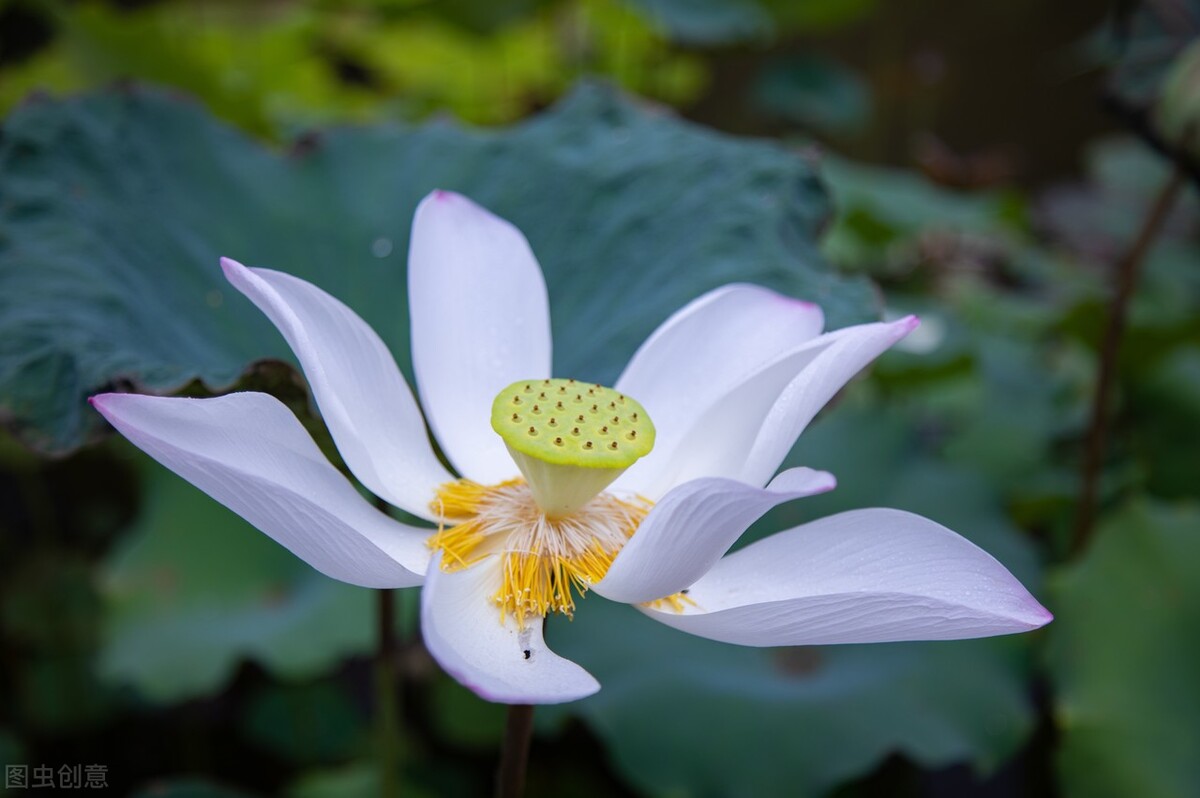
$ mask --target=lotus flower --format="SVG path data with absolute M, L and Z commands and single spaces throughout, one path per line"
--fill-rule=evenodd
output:
M 812 417 L 856 372 L 915 327 L 916 319 L 858 325 L 824 334 L 821 309 L 756 286 L 734 283 L 709 292 L 673 314 L 644 342 L 612 388 L 551 377 L 551 337 L 546 283 L 526 239 L 516 228 L 460 195 L 437 190 L 421 202 L 413 223 L 408 273 L 413 363 L 420 406 L 380 337 L 351 309 L 315 286 L 288 274 L 221 261 L 227 279 L 271 319 L 301 363 L 320 412 L 348 469 L 375 496 L 431 523 L 428 528 L 404 524 L 377 509 L 326 459 L 297 419 L 272 396 L 247 391 L 204 400 L 104 393 L 92 405 L 133 443 L 331 578 L 371 588 L 422 586 L 421 624 L 427 649 L 446 671 L 485 699 L 509 703 L 554 703 L 579 699 L 600 689 L 587 670 L 547 649 L 542 619 L 555 612 L 569 615 L 585 590 L 629 604 L 664 624 L 707 638 L 752 646 L 969 638 L 1032 630 L 1052 617 L 1000 563 L 958 534 L 919 516 L 887 508 L 847 512 L 788 530 L 726 554 L 751 523 L 777 504 L 834 488 L 833 476 L 803 467 L 775 472 Z M 452 473 L 434 451 L 430 432 L 453 468 Z

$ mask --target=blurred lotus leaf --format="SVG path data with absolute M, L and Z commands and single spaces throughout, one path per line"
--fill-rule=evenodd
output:
M 26 653 L 12 662 L 16 697 L 10 711 L 29 727 L 45 731 L 78 731 L 106 720 L 114 702 L 112 694 L 99 685 L 91 666 L 102 608 L 95 589 L 91 565 L 78 555 L 64 555 L 62 551 L 25 561 L 22 569 L 8 578 L 0 595 L 0 626 L 6 639 Z
M 675 41 L 682 44 L 698 46 L 724 45 L 769 37 L 775 31 L 772 18 L 757 0 L 626 0 Z
M 27 562 L 22 570 L 8 579 L 0 596 L 0 625 L 8 640 L 42 650 L 55 650 L 66 653 L 86 653 L 95 645 L 100 607 L 92 582 L 91 565 L 79 557 L 64 557 L 61 553 L 54 557 L 47 556 Z
M 871 110 L 870 88 L 854 72 L 836 62 L 812 56 L 791 56 L 768 64 L 758 78 L 754 90 L 754 103 L 762 112 L 815 132 L 837 134 L 855 134 L 868 123 Z
M 114 693 L 99 682 L 91 658 L 81 654 L 57 652 L 40 652 L 24 657 L 14 670 L 11 683 L 16 699 L 7 709 L 26 728 L 39 732 L 60 734 L 94 729 L 110 719 L 115 706 Z
M 830 232 L 822 241 L 822 251 L 838 266 L 881 276 L 912 271 L 926 259 L 939 256 L 943 258 L 974 257 L 1002 247 L 1021 227 L 1020 206 L 1015 208 L 1007 195 L 997 191 L 968 192 L 944 188 L 915 172 L 854 162 L 831 155 L 822 159 L 822 175 L 827 181 L 838 213 Z
M 1142 421 L 1126 436 L 1142 467 L 1148 492 L 1159 497 L 1185 500 L 1194 494 L 1196 486 L 1194 458 L 1200 447 L 1200 346 L 1192 345 L 1174 349 L 1151 368 L 1145 379 L 1128 387 L 1130 414 Z M 1193 340 L 1200 340 L 1200 330 L 1193 329 Z M 1200 327 L 1200 320 L 1196 320 L 1192 327 Z
M 1195 633 L 1200 627 L 1200 515 L 1194 506 L 1176 508 L 1139 501 L 1112 516 L 1098 529 L 1084 558 L 1053 577 L 1051 606 L 1059 618 L 1049 629 L 1051 670 L 1056 686 L 1056 712 L 1062 743 L 1057 755 L 1060 782 L 1067 798 L 1115 798 L 1137 794 L 1141 798 L 1176 798 L 1193 794 L 1200 781 L 1200 728 L 1195 721 L 1200 715 L 1200 640 Z
M 494 750 L 503 737 L 506 719 L 505 707 L 501 705 L 479 701 L 477 697 L 457 682 L 449 678 L 438 678 L 432 683 L 429 694 L 432 708 L 431 719 L 440 734 L 455 744 L 465 748 L 486 751 Z
M 110 682 L 134 685 L 143 696 L 155 702 L 172 702 L 221 690 L 241 658 L 253 658 L 281 677 L 302 678 L 322 673 L 347 655 L 368 649 L 372 638 L 372 593 L 327 579 L 189 484 L 145 460 L 145 498 L 140 519 L 107 562 L 101 579 L 108 606 L 106 641 L 100 659 L 100 672 Z
M 377 765 L 372 762 L 362 762 L 349 765 L 342 768 L 312 772 L 303 776 L 294 783 L 287 793 L 288 798 L 373 798 L 381 794 L 381 786 Z M 405 785 L 404 795 L 413 798 L 427 798 L 426 794 L 411 789 L 409 785 Z
M 311 765 L 348 759 L 359 750 L 368 732 L 366 721 L 356 709 L 347 693 L 336 683 L 324 681 L 315 683 L 265 686 L 252 698 L 246 710 L 244 725 L 247 736 L 264 748 L 301 764 Z
M 287 798 L 378 798 L 382 793 L 377 762 L 361 761 L 338 768 L 312 771 L 302 776 L 291 785 L 285 794 Z M 460 764 L 437 767 L 435 772 L 428 766 L 405 767 L 398 793 L 406 798 L 438 798 L 450 795 L 471 795 L 478 787 L 469 768 L 463 768 Z
M 301 138 L 287 154 L 273 153 L 216 121 L 193 104 L 140 88 L 112 91 L 67 101 L 27 103 L 5 123 L 0 146 L 0 410 L 23 440 L 46 451 L 68 451 L 99 428 L 99 418 L 85 405 L 85 396 L 113 386 L 169 393 L 197 378 L 216 391 L 231 386 L 252 362 L 292 356 L 267 320 L 223 281 L 216 258 L 227 254 L 252 265 L 279 268 L 313 281 L 354 308 L 382 335 L 405 370 L 409 359 L 405 264 L 410 216 L 420 198 L 435 187 L 460 190 L 524 229 L 544 266 L 554 314 L 556 372 L 609 383 L 645 336 L 672 311 L 707 289 L 735 279 L 764 284 L 823 305 L 831 328 L 872 317 L 876 301 L 866 281 L 838 277 L 818 256 L 814 239 L 828 212 L 825 192 L 805 161 L 782 147 L 716 135 L 603 89 L 587 86 L 543 116 L 506 130 L 486 133 L 447 123 L 338 129 Z

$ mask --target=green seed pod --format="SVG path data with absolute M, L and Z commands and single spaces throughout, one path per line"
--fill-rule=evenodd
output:
M 655 429 L 641 403 L 610 388 L 566 379 L 545 379 L 513 383 L 498 394 L 493 403 L 491 425 L 511 448 L 528 456 L 553 464 L 592 468 L 625 469 L 652 450 L 655 438 Z
M 536 502 L 549 518 L 563 518 L 585 505 L 633 463 L 653 449 L 656 431 L 645 409 L 635 400 L 608 387 L 565 379 L 517 381 L 500 392 L 492 403 L 491 426 L 503 438 L 511 456 L 529 485 Z

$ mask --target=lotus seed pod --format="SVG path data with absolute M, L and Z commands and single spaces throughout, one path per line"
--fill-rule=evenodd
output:
M 543 510 L 550 516 L 561 517 L 582 506 L 637 460 L 652 451 L 656 431 L 644 407 L 633 398 L 605 386 L 568 379 L 521 380 L 506 387 L 494 399 L 490 425 L 501 436 Z
M 634 399 L 604 386 L 565 379 L 545 379 L 513 383 L 498 394 L 493 404 L 491 425 L 511 448 L 529 456 L 554 464 L 593 468 L 624 469 L 652 450 L 656 432 L 644 408 Z

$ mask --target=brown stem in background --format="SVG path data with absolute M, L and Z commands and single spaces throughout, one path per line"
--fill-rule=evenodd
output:
M 1132 246 L 1118 264 L 1116 289 L 1110 303 L 1107 323 L 1101 347 L 1099 369 L 1087 436 L 1081 475 L 1081 490 L 1078 502 L 1076 523 L 1072 543 L 1072 553 L 1079 554 L 1085 548 L 1095 522 L 1099 480 L 1105 455 L 1112 390 L 1117 370 L 1121 343 L 1124 335 L 1129 305 L 1139 277 L 1141 264 L 1162 227 L 1185 181 L 1184 172 L 1177 168 L 1160 191 Z
M 526 770 L 533 728 L 533 717 L 534 707 L 530 705 L 509 705 L 505 733 L 501 751 L 501 759 L 496 778 L 495 798 L 520 798 L 524 791 Z

